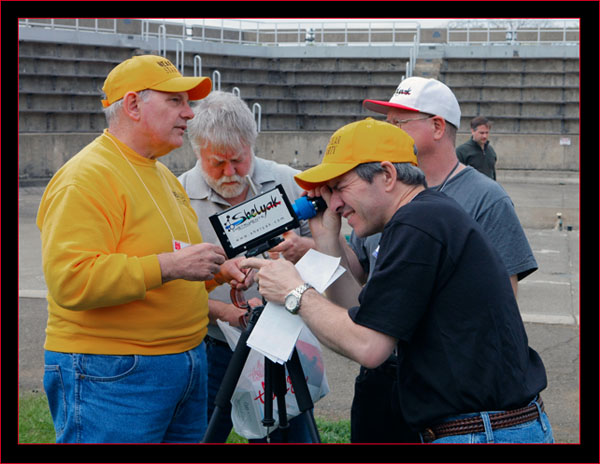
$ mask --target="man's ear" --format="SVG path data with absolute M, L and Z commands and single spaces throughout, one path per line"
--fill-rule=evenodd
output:
M 130 118 L 135 121 L 139 121 L 141 115 L 140 112 L 140 108 L 139 104 L 141 100 L 139 96 L 136 92 L 130 91 L 125 94 L 123 98 L 123 102 L 122 107 L 125 114 Z
M 431 118 L 433 125 L 434 130 L 433 135 L 434 140 L 438 141 L 444 137 L 446 126 L 446 122 L 442 117 L 438 116 L 433 116 L 435 117 Z
M 395 166 L 391 162 L 387 161 L 381 162 L 381 167 L 385 170 L 382 173 L 383 181 L 386 192 L 387 191 L 391 190 L 395 185 L 397 178 L 397 172 Z

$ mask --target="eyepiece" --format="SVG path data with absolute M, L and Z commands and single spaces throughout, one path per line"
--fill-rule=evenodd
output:
M 310 197 L 304 196 L 297 199 L 292 206 L 295 213 L 299 220 L 309 219 L 315 216 L 320 211 L 322 211 L 327 208 L 327 204 L 322 197 Z

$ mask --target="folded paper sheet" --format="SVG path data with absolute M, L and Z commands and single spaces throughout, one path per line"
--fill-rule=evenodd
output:
M 273 361 L 282 364 L 288 361 L 292 353 L 300 332 L 305 325 L 300 316 L 291 314 L 281 305 L 268 302 L 247 341 L 247 345 L 256 350 Z M 305 282 L 311 283 L 320 294 L 346 271 L 339 264 L 341 259 L 326 255 L 315 250 L 311 249 L 296 263 L 296 268 Z

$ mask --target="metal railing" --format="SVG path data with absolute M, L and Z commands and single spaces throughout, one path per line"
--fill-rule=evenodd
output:
M 60 29 L 82 31 L 90 31 L 102 33 L 117 33 L 117 19 L 82 18 L 37 18 L 33 19 L 19 19 L 19 26 L 32 27 L 42 27 L 50 29 Z
M 284 46 L 405 46 L 409 47 L 409 60 L 406 65 L 407 76 L 411 76 L 414 70 L 419 51 L 420 39 L 420 24 L 415 21 L 400 21 L 384 23 L 359 21 L 331 22 L 305 22 L 278 24 L 270 22 L 264 22 L 240 20 L 223 20 L 218 21 L 205 19 L 200 23 L 176 23 L 165 21 L 142 20 L 141 35 L 147 42 L 157 36 L 159 54 L 166 55 L 166 39 L 175 40 L 177 59 L 182 53 L 184 41 L 202 41 L 241 45 Z
M 421 25 L 416 21 L 389 21 L 385 22 L 361 20 L 350 20 L 342 22 L 312 21 L 304 21 L 279 23 L 229 19 L 213 20 L 204 19 L 200 20 L 184 20 L 180 22 L 149 20 L 143 20 L 141 27 L 144 37 L 148 37 L 162 25 L 168 29 L 167 38 L 242 45 L 287 46 L 380 46 L 412 45 L 414 35 L 419 37 Z
M 579 44 L 579 23 L 575 20 L 544 20 L 517 19 L 513 20 L 458 20 L 449 22 L 446 28 L 448 45 L 536 45 L 552 44 L 575 45 Z
M 255 21 L 239 19 L 201 20 L 185 20 L 177 22 L 172 20 L 73 18 L 19 19 L 19 26 L 107 33 L 124 33 L 138 35 L 146 42 L 157 38 L 159 50 L 166 48 L 166 39 L 186 40 L 244 45 L 281 46 L 412 46 L 416 35 L 416 45 L 433 43 L 451 45 L 506 45 L 553 44 L 574 45 L 579 43 L 579 24 L 578 20 L 522 19 L 508 19 L 452 20 L 441 26 L 430 26 L 425 30 L 436 32 L 423 41 L 422 26 L 418 21 L 370 21 L 366 20 L 330 21 L 301 21 L 280 23 Z

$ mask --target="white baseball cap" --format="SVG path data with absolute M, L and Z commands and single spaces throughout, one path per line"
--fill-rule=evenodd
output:
M 419 77 L 411 77 L 402 81 L 397 88 L 394 94 L 388 102 L 373 100 L 364 100 L 363 106 L 369 110 L 384 114 L 387 114 L 390 108 L 394 108 L 425 113 L 440 116 L 458 128 L 460 126 L 461 112 L 457 99 L 451 90 L 443 83 L 435 79 L 430 79 Z

